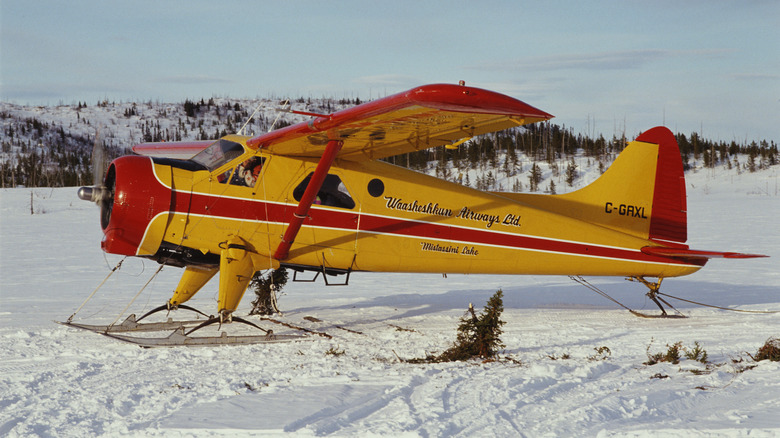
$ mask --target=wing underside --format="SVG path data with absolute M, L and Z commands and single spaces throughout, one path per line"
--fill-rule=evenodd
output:
M 440 84 L 425 86 L 384 98 L 262 135 L 249 140 L 247 144 L 252 148 L 264 148 L 274 154 L 305 157 L 320 157 L 329 141 L 336 140 L 344 142 L 338 158 L 353 161 L 373 160 L 432 147 L 448 145 L 462 139 L 549 119 L 553 116 L 520 101 L 498 93 L 470 87 Z
M 262 148 L 273 154 L 314 158 L 320 158 L 330 140 L 341 141 L 343 145 L 337 158 L 353 161 L 373 160 L 433 147 L 449 145 L 463 139 L 549 119 L 553 116 L 516 99 L 491 91 L 459 85 L 437 84 L 423 86 L 401 93 L 383 98 L 248 139 L 247 144 L 252 149 Z M 134 153 L 155 157 L 190 159 L 214 141 L 193 141 L 144 143 L 133 147 Z

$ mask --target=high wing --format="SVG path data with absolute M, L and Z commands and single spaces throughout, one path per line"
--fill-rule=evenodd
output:
M 317 158 L 322 156 L 329 141 L 341 141 L 342 146 L 337 158 L 353 161 L 373 160 L 432 147 L 448 145 L 465 138 L 549 119 L 554 116 L 513 98 L 486 90 L 461 85 L 436 84 L 426 85 L 294 125 L 252 138 L 246 142 L 251 149 L 263 148 L 274 154 L 293 156 Z

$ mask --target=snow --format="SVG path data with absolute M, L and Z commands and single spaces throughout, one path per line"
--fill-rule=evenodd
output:
M 451 275 L 352 274 L 349 287 L 326 287 L 320 283 L 289 283 L 279 301 L 285 314 L 277 319 L 332 335 L 332 339 L 316 336 L 289 343 L 227 347 L 145 349 L 53 323 L 67 319 L 108 274 L 121 258 L 101 253 L 97 208 L 77 199 L 75 188 L 0 190 L 0 436 L 322 436 L 775 436 L 780 433 L 780 363 L 749 359 L 769 337 L 780 336 L 780 314 L 732 312 L 671 300 L 689 319 L 642 319 L 563 277 Z M 780 311 L 780 199 L 778 195 L 778 166 L 754 174 L 719 169 L 688 173 L 689 239 L 692 248 L 764 253 L 772 258 L 741 260 L 714 260 L 693 276 L 665 280 L 664 293 L 727 308 L 757 311 Z M 458 321 L 471 301 L 479 309 L 499 287 L 504 290 L 503 360 L 412 365 L 399 360 L 442 351 L 454 341 Z M 73 319 L 80 322 L 111 323 L 149 279 L 158 265 L 129 258 Z M 165 267 L 124 313 L 140 313 L 166 302 L 182 271 Z M 656 313 L 641 285 L 614 278 L 587 279 L 633 309 Z M 709 366 L 683 357 L 679 364 L 644 365 L 650 355 L 678 342 L 691 349 L 696 341 L 709 353 Z M 194 298 L 192 305 L 212 313 L 217 305 L 214 281 Z M 246 315 L 251 299 L 247 295 L 237 314 Z M 277 325 L 271 326 L 278 333 L 291 333 Z

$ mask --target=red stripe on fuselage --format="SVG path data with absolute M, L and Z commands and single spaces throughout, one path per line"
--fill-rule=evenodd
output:
M 358 231 L 358 216 L 360 216 L 360 232 L 430 239 L 486 245 L 524 250 L 539 251 L 593 257 L 675 265 L 689 265 L 704 266 L 697 261 L 684 261 L 645 254 L 638 250 L 625 249 L 538 237 L 488 230 L 385 216 L 337 210 L 313 206 L 303 226 L 336 229 L 354 232 Z M 174 198 L 177 212 L 203 216 L 209 216 L 233 220 L 243 220 L 287 224 L 296 205 L 194 193 L 190 202 L 190 192 L 176 192 Z

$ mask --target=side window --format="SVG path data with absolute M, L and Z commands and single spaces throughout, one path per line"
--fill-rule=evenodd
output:
M 355 208 L 355 203 L 339 176 L 332 174 L 328 174 L 325 179 L 322 187 L 318 193 L 316 198 L 314 204 L 350 209 Z M 300 201 L 306 188 L 313 174 L 312 172 L 293 190 L 293 196 L 296 201 Z
M 228 183 L 232 185 L 251 187 L 254 187 L 264 163 L 264 158 L 256 156 L 244 161 L 237 165 L 234 169 L 230 169 L 217 177 L 218 182 L 224 184 Z
M 228 170 L 221 174 L 217 176 L 218 183 L 225 184 L 228 182 L 233 169 L 228 169 Z

